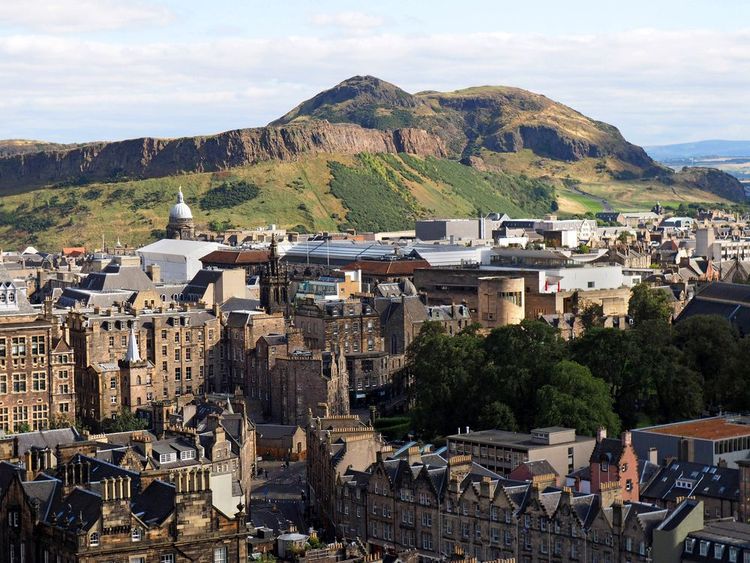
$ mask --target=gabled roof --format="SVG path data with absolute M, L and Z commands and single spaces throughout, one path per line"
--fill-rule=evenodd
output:
M 140 520 L 146 524 L 161 524 L 173 512 L 175 504 L 175 488 L 173 484 L 164 482 L 159 480 L 153 480 L 150 485 L 135 498 L 132 507 L 132 511 Z
M 612 464 L 619 464 L 619 461 L 624 451 L 623 443 L 620 439 L 610 438 L 603 438 L 602 440 L 597 442 L 595 445 L 590 458 L 590 463 L 599 463 L 605 461 Z

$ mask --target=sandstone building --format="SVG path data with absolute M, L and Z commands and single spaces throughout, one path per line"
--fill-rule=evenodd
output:
M 148 371 L 152 370 L 150 387 L 145 388 L 137 395 L 142 397 L 142 404 L 148 401 L 149 392 L 154 401 L 186 394 L 196 394 L 224 389 L 228 383 L 221 371 L 221 352 L 220 347 L 221 327 L 219 318 L 214 310 L 185 307 L 134 310 L 130 307 L 119 306 L 107 309 L 96 308 L 91 311 L 71 311 L 68 316 L 71 345 L 75 353 L 75 381 L 82 384 L 82 389 L 99 389 L 102 397 L 106 396 L 105 387 L 117 391 L 117 382 L 112 388 L 112 372 L 119 371 L 118 361 L 125 358 L 132 329 L 135 333 L 135 344 L 141 361 L 151 363 L 152 368 L 145 365 L 132 366 L 141 371 L 141 385 L 148 385 Z M 98 411 L 89 404 L 88 411 L 79 408 L 81 418 L 98 422 L 105 409 L 103 405 Z M 100 402 L 133 408 L 132 402 L 125 406 L 122 393 L 111 393 Z M 85 402 L 89 399 L 80 392 L 80 398 Z M 101 381 L 101 377 L 108 377 L 109 381 Z
M 71 421 L 75 418 L 76 404 L 73 351 L 65 340 L 57 319 L 51 314 L 51 302 L 45 302 L 45 314 L 40 314 L 29 304 L 24 288 L 18 287 L 4 268 L 0 266 L 0 430 L 7 432 L 45 429 L 55 420 L 62 419 Z

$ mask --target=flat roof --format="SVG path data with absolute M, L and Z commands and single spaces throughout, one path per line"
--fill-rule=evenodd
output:
M 545 444 L 533 439 L 531 434 L 521 433 L 499 430 L 484 430 L 451 435 L 447 438 L 452 441 L 462 441 L 471 443 L 501 446 L 508 446 L 527 449 L 536 449 L 553 447 L 557 447 L 563 444 L 569 444 L 573 441 L 567 441 L 551 444 Z M 595 437 L 581 436 L 575 435 L 575 442 L 595 441 Z M 534 431 L 540 431 L 544 429 L 534 429 Z
M 709 440 L 720 440 L 729 438 L 750 436 L 750 419 L 746 417 L 736 417 L 732 418 L 722 417 L 715 417 L 711 418 L 700 419 L 635 430 L 639 431 L 681 437 L 688 437 Z

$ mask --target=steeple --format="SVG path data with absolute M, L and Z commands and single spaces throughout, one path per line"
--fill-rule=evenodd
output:
M 128 344 L 125 358 L 125 362 L 128 364 L 140 362 L 141 360 L 136 337 L 135 330 L 135 322 L 131 326 Z

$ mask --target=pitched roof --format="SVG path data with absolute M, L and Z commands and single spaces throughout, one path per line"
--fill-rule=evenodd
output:
M 370 275 L 393 276 L 411 276 L 416 269 L 421 269 L 430 268 L 430 264 L 426 260 L 420 259 L 412 259 L 410 260 L 364 260 L 352 262 L 340 268 L 345 271 L 352 271 L 361 270 L 362 274 Z
M 265 249 L 259 249 L 257 250 L 216 250 L 209 253 L 200 259 L 202 263 L 207 264 L 240 265 L 265 264 L 269 261 L 269 250 Z
M 611 463 L 618 463 L 624 451 L 623 442 L 618 438 L 603 438 L 602 440 L 597 442 L 595 445 L 590 458 L 590 463 L 598 463 L 604 461 Z

